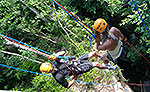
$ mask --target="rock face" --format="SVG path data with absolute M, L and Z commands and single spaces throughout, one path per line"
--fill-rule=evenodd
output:
M 118 69 L 117 72 L 119 72 L 119 78 L 115 71 L 107 70 L 108 69 L 104 70 L 101 70 L 97 69 L 95 70 L 96 72 L 99 71 L 104 71 L 102 72 L 98 72 L 98 74 L 100 75 L 104 75 L 102 76 L 104 77 L 100 78 L 99 79 L 98 78 L 98 76 L 94 76 L 90 75 L 89 77 L 91 78 L 95 77 L 93 78 L 97 78 L 97 79 L 95 79 L 93 80 L 95 81 L 90 83 L 96 83 L 94 84 L 88 84 L 88 80 L 85 81 L 87 82 L 83 82 L 81 80 L 83 79 L 79 78 L 83 75 L 79 76 L 78 80 L 80 80 L 81 82 L 78 81 L 74 83 L 74 84 L 71 88 L 76 92 L 133 92 L 133 90 L 124 82 L 122 82 L 126 80 L 123 76 L 121 72 L 121 69 Z M 103 54 L 106 52 L 101 52 L 99 53 Z M 110 60 L 110 64 L 112 64 L 113 66 L 113 64 Z M 99 62 L 102 63 L 102 61 Z M 108 77 L 108 82 L 107 80 Z M 100 81 L 96 81 L 98 80 L 99 80 Z M 109 77 L 108 75 L 109 73 Z
M 123 82 L 119 82 L 117 76 L 113 76 L 113 77 L 110 83 L 109 84 L 108 86 L 104 81 L 103 83 L 99 83 L 99 85 L 89 85 L 85 83 L 79 82 L 75 82 L 73 86 L 70 88 L 72 88 L 74 92 L 133 92 L 133 91 L 127 84 Z

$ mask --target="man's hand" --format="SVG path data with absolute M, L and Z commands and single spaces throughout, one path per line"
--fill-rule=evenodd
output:
M 57 59 L 57 57 L 52 55 L 50 55 L 49 54 L 48 59 L 53 60 Z
M 100 37 L 95 30 L 94 33 L 96 37 L 96 43 L 99 43 L 100 41 Z
M 69 83 L 67 88 L 70 88 L 73 84 L 76 79 L 77 79 L 78 75 L 74 75 L 74 77 Z

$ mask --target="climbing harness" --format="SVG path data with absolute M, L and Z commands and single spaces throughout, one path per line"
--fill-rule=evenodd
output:
M 103 33 L 105 30 L 107 26 L 107 24 L 105 20 L 101 18 L 100 18 L 96 20 L 94 24 L 94 29 L 100 33 Z

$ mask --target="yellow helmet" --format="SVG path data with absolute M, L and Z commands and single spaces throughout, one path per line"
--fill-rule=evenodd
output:
M 107 27 L 107 24 L 105 20 L 101 18 L 100 18 L 96 20 L 94 24 L 94 29 L 100 33 L 104 32 L 106 27 Z
M 49 63 L 42 63 L 40 67 L 40 71 L 42 72 L 49 73 L 52 65 Z

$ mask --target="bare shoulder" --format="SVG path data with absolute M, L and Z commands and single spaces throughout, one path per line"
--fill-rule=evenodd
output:
M 115 27 L 111 27 L 111 30 L 110 28 L 109 32 L 114 33 L 118 32 L 119 30 L 119 29 Z
M 119 29 L 115 27 L 110 27 L 112 28 L 108 31 L 113 34 L 117 37 L 121 37 L 122 40 L 124 37 L 124 36 Z

